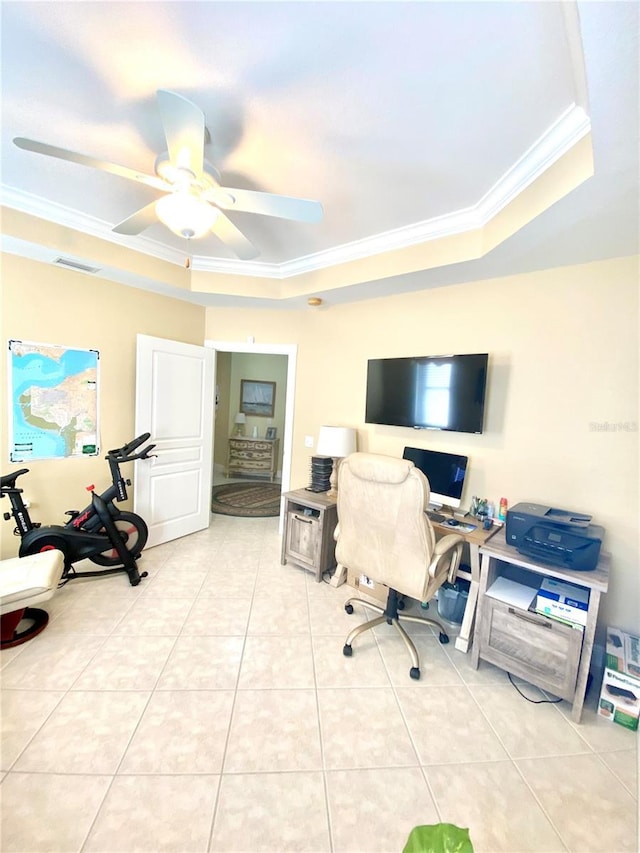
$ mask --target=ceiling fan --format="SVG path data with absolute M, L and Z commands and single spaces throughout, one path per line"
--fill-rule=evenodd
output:
M 212 232 L 230 248 L 238 258 L 245 260 L 257 257 L 258 250 L 222 211 L 233 210 L 311 223 L 322 220 L 323 210 L 321 202 L 249 190 L 228 188 L 220 185 L 220 173 L 204 159 L 204 147 L 208 134 L 203 113 L 196 105 L 177 93 L 166 90 L 157 90 L 157 98 L 168 150 L 157 157 L 154 168 L 155 175 L 147 175 L 132 169 L 30 139 L 16 137 L 13 141 L 19 148 L 102 170 L 141 183 L 165 194 L 131 215 L 111 229 L 116 233 L 135 236 L 159 220 L 177 235 L 187 239 L 203 237 Z

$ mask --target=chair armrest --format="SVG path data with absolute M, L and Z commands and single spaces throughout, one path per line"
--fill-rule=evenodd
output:
M 453 583 L 461 560 L 464 537 L 458 534 L 447 534 L 436 542 L 431 563 L 429 567 L 429 574 L 432 579 L 446 573 L 448 582 Z
M 464 537 L 459 534 L 447 534 L 438 540 L 435 545 L 434 552 L 433 550 L 434 557 L 442 556 L 448 551 L 452 549 L 457 543 L 464 543 Z

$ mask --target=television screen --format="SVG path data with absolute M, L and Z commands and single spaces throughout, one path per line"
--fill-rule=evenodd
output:
M 365 422 L 368 423 L 482 434 L 488 359 L 488 354 L 464 354 L 443 356 L 372 359 L 368 361 Z

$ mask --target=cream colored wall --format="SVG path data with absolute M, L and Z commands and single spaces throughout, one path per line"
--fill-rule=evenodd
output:
M 140 333 L 202 345 L 204 341 L 205 311 L 202 307 L 105 281 L 101 279 L 9 255 L 2 255 L 1 325 L 4 357 L 8 338 L 98 349 L 100 353 L 101 457 L 61 460 L 35 461 L 19 466 L 8 462 L 6 428 L 7 420 L 6 365 L 2 365 L 2 472 L 28 467 L 30 473 L 21 479 L 26 496 L 31 502 L 33 519 L 47 523 L 62 523 L 66 509 L 83 507 L 89 501 L 85 486 L 93 482 L 101 490 L 109 484 L 109 473 L 103 451 L 129 441 L 134 434 L 136 335 Z M 0 554 L 5 557 L 17 554 L 19 539 L 10 535 L 14 524 L 0 520 Z M 133 466 L 129 466 L 127 476 L 133 476 Z M 0 508 L 7 512 L 9 505 Z
M 272 426 L 277 428 L 277 436 L 282 437 L 284 426 L 287 372 L 287 357 L 280 355 L 269 355 L 249 353 L 233 353 L 232 358 L 232 366 L 230 391 L 231 405 L 229 428 L 231 433 L 234 425 L 234 417 L 240 410 L 240 402 L 241 380 L 267 381 L 276 383 L 276 391 L 274 401 L 274 416 L 270 418 L 246 414 L 245 435 L 251 436 L 255 426 L 259 437 L 264 437 L 266 428 Z
M 219 352 L 216 355 L 216 380 L 219 396 L 219 403 L 216 412 L 214 431 L 214 466 L 222 470 L 226 469 L 227 455 L 227 439 L 230 434 L 229 423 L 233 406 L 230 399 L 231 371 L 231 353 Z
M 468 454 L 471 459 L 463 501 L 476 494 L 496 501 L 505 495 L 511 504 L 526 500 L 587 512 L 606 529 L 605 548 L 613 554 L 610 590 L 604 600 L 600 621 L 637 629 L 640 588 L 638 526 L 638 257 L 570 267 L 350 304 L 295 312 L 207 308 L 206 338 L 241 342 L 253 335 L 258 343 L 298 343 L 291 487 L 307 485 L 311 449 L 304 447 L 304 435 L 317 436 L 321 423 L 356 426 L 360 449 L 400 455 L 405 444 Z M 364 425 L 364 413 L 367 358 L 483 351 L 491 353 L 485 431 L 480 436 Z

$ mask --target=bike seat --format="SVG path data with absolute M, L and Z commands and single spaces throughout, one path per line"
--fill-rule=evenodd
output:
M 5 489 L 14 489 L 17 478 L 23 474 L 28 473 L 29 469 L 22 469 L 4 476 L 0 477 L 0 488 Z

